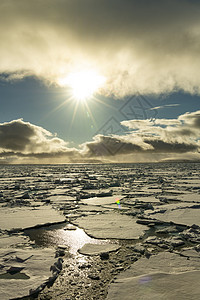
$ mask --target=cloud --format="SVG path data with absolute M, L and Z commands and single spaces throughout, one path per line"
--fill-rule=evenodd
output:
M 171 154 L 175 154 L 175 156 L 188 153 L 192 156 L 195 155 L 195 160 L 198 156 L 200 160 L 200 142 L 199 131 L 200 111 L 195 111 L 197 112 L 183 114 L 176 119 L 170 119 L 130 120 L 121 122 L 122 125 L 129 128 L 129 132 L 124 135 L 113 135 L 109 136 L 99 135 L 95 136 L 92 142 L 88 142 L 83 145 L 84 154 L 88 156 L 115 156 L 117 160 L 121 156 L 135 154 L 150 158 L 156 160 L 162 156 L 162 158 L 171 157 Z
M 70 72 L 86 68 L 96 69 L 103 75 L 107 77 L 107 83 L 101 93 L 121 97 L 131 94 L 140 93 L 161 93 L 182 90 L 191 93 L 200 93 L 200 54 L 199 50 L 200 40 L 200 2 L 193 0 L 154 0 L 150 2 L 146 0 L 137 1 L 133 0 L 72 0 L 48 0 L 44 1 L 40 0 L 31 1 L 23 0 L 0 0 L 0 7 L 1 14 L 0 25 L 1 55 L 0 72 L 6 74 L 6 80 L 14 80 L 31 75 L 37 76 L 48 82 L 55 83 L 58 79 L 66 76 Z
M 119 136 L 110 136 L 98 135 L 94 137 L 94 141 L 90 142 L 88 142 L 82 145 L 83 149 L 83 154 L 87 157 L 100 156 L 110 156 L 121 155 L 129 153 L 142 151 L 142 150 L 141 146 L 132 143 L 124 140 Z
M 200 128 L 200 111 L 195 111 L 197 112 L 189 113 L 188 112 L 178 117 L 180 118 L 177 118 L 188 126 L 192 127 L 191 128 L 199 130 Z
M 19 158 L 23 159 L 27 159 L 28 158 L 41 160 L 44 159 L 55 159 L 62 158 L 69 159 L 74 157 L 78 155 L 78 151 L 74 148 L 68 148 L 66 142 L 56 137 L 51 133 L 43 128 L 32 124 L 28 122 L 25 122 L 21 119 L 20 119 L 0 124 L 0 156 L 3 160 L 4 158 L 15 159 Z
M 94 156 L 98 157 L 109 156 L 117 156 L 135 153 L 144 154 L 144 153 L 149 154 L 149 153 L 154 154 L 159 153 L 163 154 L 163 153 L 167 154 L 172 153 L 184 153 L 188 152 L 197 151 L 200 149 L 200 145 L 198 143 L 194 143 L 186 141 L 185 142 L 173 141 L 168 142 L 163 140 L 159 137 L 147 137 L 143 136 L 141 139 L 131 136 L 107 136 L 99 135 L 94 137 L 94 141 L 83 144 L 84 150 L 84 154 L 88 157 Z
M 186 113 L 181 115 L 176 119 L 160 119 L 138 120 L 130 120 L 121 122 L 121 125 L 129 129 L 122 135 L 113 134 L 109 135 L 99 134 L 93 137 L 93 141 L 87 141 L 81 145 L 79 149 L 68 147 L 68 143 L 41 127 L 24 121 L 20 119 L 0 124 L 0 163 L 52 163 L 83 162 L 129 162 L 158 161 L 169 158 L 172 159 L 200 159 L 200 139 L 199 135 L 200 117 L 200 111 Z
M 149 109 L 151 110 L 155 110 L 162 109 L 168 107 L 180 106 L 180 104 L 167 104 L 169 105 L 164 105 L 151 108 Z
M 153 147 L 153 151 L 151 152 L 168 153 L 183 153 L 188 152 L 195 151 L 199 149 L 199 145 L 185 142 L 179 143 L 181 142 L 166 142 L 156 138 L 152 139 L 148 139 L 144 140 L 145 142 L 149 144 Z
M 147 138 L 158 138 L 162 139 L 165 143 L 172 142 L 177 142 L 181 144 L 183 143 L 199 145 L 199 141 L 200 137 L 199 138 L 200 116 L 200 111 L 190 113 L 188 112 L 180 116 L 176 119 L 161 119 L 139 120 L 134 120 L 124 121 L 120 123 L 132 130 L 134 135 L 142 135 Z

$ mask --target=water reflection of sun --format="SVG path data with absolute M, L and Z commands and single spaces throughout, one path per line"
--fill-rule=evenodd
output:
M 39 246 L 46 247 L 54 247 L 60 245 L 66 246 L 69 250 L 70 253 L 75 254 L 77 253 L 78 249 L 82 248 L 86 243 L 100 244 L 104 244 L 109 242 L 110 241 L 106 240 L 95 239 L 90 237 L 85 233 L 83 229 L 77 228 L 74 230 L 67 230 L 64 228 L 55 228 L 54 230 L 52 226 L 49 230 L 46 228 L 41 228 L 33 230 L 28 230 L 28 235 L 30 236 L 31 240 L 35 240 L 35 244 Z

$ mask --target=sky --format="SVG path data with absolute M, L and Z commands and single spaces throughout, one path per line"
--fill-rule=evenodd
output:
M 47 163 L 112 162 L 153 162 L 171 160 L 200 160 L 200 70 L 200 2 L 196 0 L 154 0 L 150 1 L 120 0 L 39 0 L 32 1 L 21 0 L 0 0 L 0 7 L 0 127 L 0 163 Z

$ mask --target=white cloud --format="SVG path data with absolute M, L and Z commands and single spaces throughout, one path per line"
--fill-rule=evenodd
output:
M 45 159 L 49 159 L 53 158 L 54 160 L 58 158 L 66 159 L 70 160 L 70 158 L 75 157 L 78 153 L 77 149 L 67 147 L 67 143 L 61 139 L 57 138 L 51 133 L 43 128 L 39 126 L 34 125 L 28 122 L 24 122 L 21 118 L 10 122 L 0 123 L 0 155 L 2 159 L 7 158 L 16 160 L 18 158 L 24 160 L 27 158 L 32 158 L 32 160 L 35 158 L 39 160 Z
M 162 158 L 162 159 L 171 157 L 172 152 L 177 157 L 181 156 L 183 158 L 187 157 L 200 158 L 200 139 L 199 135 L 200 117 L 200 110 L 192 113 L 187 113 L 178 117 L 178 119 L 167 119 L 145 120 L 130 120 L 121 122 L 122 125 L 127 127 L 131 130 L 125 135 L 110 135 L 112 136 L 97 135 L 92 142 L 87 142 L 83 144 L 84 154 L 90 156 L 114 156 L 116 157 L 129 155 L 129 159 L 131 159 L 131 155 L 135 154 L 140 155 L 147 160 L 156 160 Z
M 168 105 L 164 105 L 151 108 L 150 110 L 155 110 L 162 109 L 167 107 L 171 107 L 178 106 L 181 104 L 166 104 Z
M 179 116 L 178 120 L 182 121 L 182 122 L 191 127 L 194 129 L 195 129 L 199 130 L 200 128 L 200 110 L 195 112 L 190 113 L 188 112 L 180 116 Z
M 1 17 L 0 22 L 0 38 L 1 42 L 0 53 L 1 58 L 0 67 L 0 72 L 10 72 L 10 80 L 18 79 L 23 76 L 32 74 L 54 83 L 61 77 L 66 77 L 68 73 L 78 69 L 91 68 L 97 69 L 101 74 L 107 77 L 107 84 L 101 93 L 108 94 L 113 94 L 117 97 L 121 97 L 138 92 L 143 93 L 158 93 L 169 92 L 181 89 L 187 92 L 200 94 L 200 53 L 199 49 L 200 41 L 200 2 L 192 0 L 155 0 L 151 1 L 121 0 L 72 0 L 45 0 L 28 1 L 24 0 L 0 0 Z
M 24 121 L 20 119 L 0 124 L 0 163 L 10 162 L 17 163 L 54 163 L 77 162 L 95 162 L 97 160 L 106 162 L 122 162 L 157 161 L 168 158 L 187 159 L 200 159 L 200 139 L 199 135 L 200 119 L 200 111 L 180 115 L 177 119 L 136 120 L 123 121 L 121 124 L 130 130 L 123 135 L 112 135 L 108 136 L 101 134 L 94 136 L 93 141 L 88 141 L 81 145 L 79 149 L 73 148 L 69 148 L 67 142 L 57 137 L 43 128 Z

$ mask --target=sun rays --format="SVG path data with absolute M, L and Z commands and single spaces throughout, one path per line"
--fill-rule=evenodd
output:
M 83 70 L 76 72 L 72 72 L 65 76 L 60 77 L 57 81 L 58 87 L 62 89 L 62 93 L 66 93 L 66 99 L 64 100 L 45 116 L 45 118 L 49 118 L 52 115 L 59 110 L 65 110 L 67 106 L 71 111 L 71 116 L 70 121 L 68 127 L 68 132 L 70 132 L 76 119 L 77 113 L 80 109 L 83 114 L 87 114 L 88 118 L 88 122 L 90 122 L 90 128 L 97 130 L 97 126 L 93 109 L 95 104 L 103 105 L 110 108 L 115 109 L 114 107 L 108 104 L 105 100 L 100 97 L 101 89 L 105 87 L 106 82 L 106 78 L 100 74 L 96 71 L 88 69 L 89 70 Z
M 104 84 L 106 80 L 105 77 L 97 73 L 96 71 L 92 70 L 82 70 L 82 71 L 70 73 L 68 76 L 64 77 L 58 79 L 58 84 L 61 86 L 67 86 L 70 88 L 70 92 L 72 96 L 76 101 L 80 102 L 84 102 L 91 98 Z
M 80 70 L 76 72 L 72 72 L 65 76 L 60 77 L 57 81 L 58 85 L 62 87 L 66 87 L 69 97 L 63 104 L 59 105 L 58 109 L 63 105 L 67 103 L 71 103 L 74 107 L 70 125 L 69 131 L 73 125 L 76 116 L 77 110 L 81 107 L 90 117 L 92 121 L 92 126 L 96 126 L 95 118 L 93 115 L 89 106 L 89 102 L 99 102 L 96 96 L 100 90 L 106 82 L 106 78 L 98 73 L 98 72 L 92 69 L 87 69 L 85 70 Z

